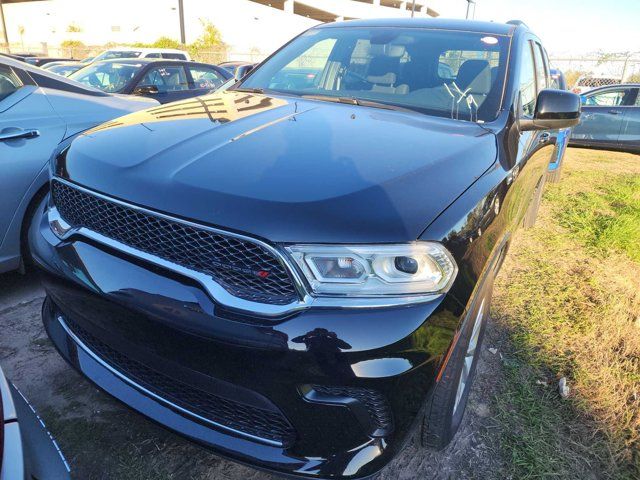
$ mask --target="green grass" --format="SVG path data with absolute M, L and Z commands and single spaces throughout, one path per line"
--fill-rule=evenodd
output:
M 506 337 L 503 377 L 494 404 L 499 419 L 498 440 L 506 466 L 501 476 L 520 479 L 577 478 L 639 479 L 640 470 L 640 158 L 632 155 L 569 149 L 562 183 L 548 186 L 536 227 L 517 234 L 496 286 L 492 313 L 498 328 L 504 330 Z M 557 391 L 558 378 L 565 376 L 572 390 L 569 399 L 561 399 Z
M 571 195 L 561 190 L 552 191 L 548 198 L 557 204 L 558 217 L 560 225 L 577 234 L 589 246 L 603 253 L 613 250 L 624 252 L 633 260 L 640 262 L 640 175 L 619 175 L 612 178 L 597 177 L 594 173 L 595 190 L 580 192 Z

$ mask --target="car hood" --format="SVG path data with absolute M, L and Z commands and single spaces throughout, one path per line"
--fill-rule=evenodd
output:
M 81 90 L 73 91 L 51 88 L 43 88 L 49 102 L 59 116 L 64 120 L 67 127 L 65 137 L 70 137 L 78 133 L 120 116 L 159 105 L 156 100 L 132 96 L 110 94 L 106 95 L 102 92 L 93 93 L 93 89 L 85 93 Z
M 75 140 L 56 169 L 70 180 L 86 187 L 129 202 L 192 220 L 251 234 L 278 242 L 398 242 L 416 240 L 424 228 L 494 163 L 496 155 L 496 137 L 477 124 L 403 112 L 310 100 L 229 91 L 145 110 L 111 121 L 84 133 Z

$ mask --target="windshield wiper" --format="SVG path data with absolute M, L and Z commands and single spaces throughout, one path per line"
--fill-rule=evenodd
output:
M 309 94 L 307 95 L 302 95 L 303 98 L 324 101 L 354 105 L 378 108 L 392 110 L 410 112 L 415 113 L 416 111 L 411 109 L 391 104 L 384 103 L 371 100 L 357 98 L 355 97 L 340 97 L 328 95 L 316 94 Z
M 266 92 L 263 88 L 235 88 L 230 90 L 234 91 L 250 93 L 263 94 Z

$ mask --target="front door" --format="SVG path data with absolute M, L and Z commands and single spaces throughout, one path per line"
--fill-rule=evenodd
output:
M 579 144 L 616 148 L 621 132 L 626 109 L 632 99 L 633 89 L 620 87 L 607 89 L 603 91 L 599 91 L 583 96 L 583 104 L 580 124 L 574 127 L 572 131 L 572 140 Z

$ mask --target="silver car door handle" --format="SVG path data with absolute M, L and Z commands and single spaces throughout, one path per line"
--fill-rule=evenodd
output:
M 610 110 L 609 109 L 608 113 L 615 115 L 621 114 L 622 112 L 618 110 L 612 110 L 614 109 Z
M 26 130 L 20 129 L 16 130 L 7 132 L 0 132 L 0 141 L 12 140 L 17 139 L 22 139 L 22 138 L 26 139 L 38 137 L 41 133 L 35 129 L 28 129 Z

